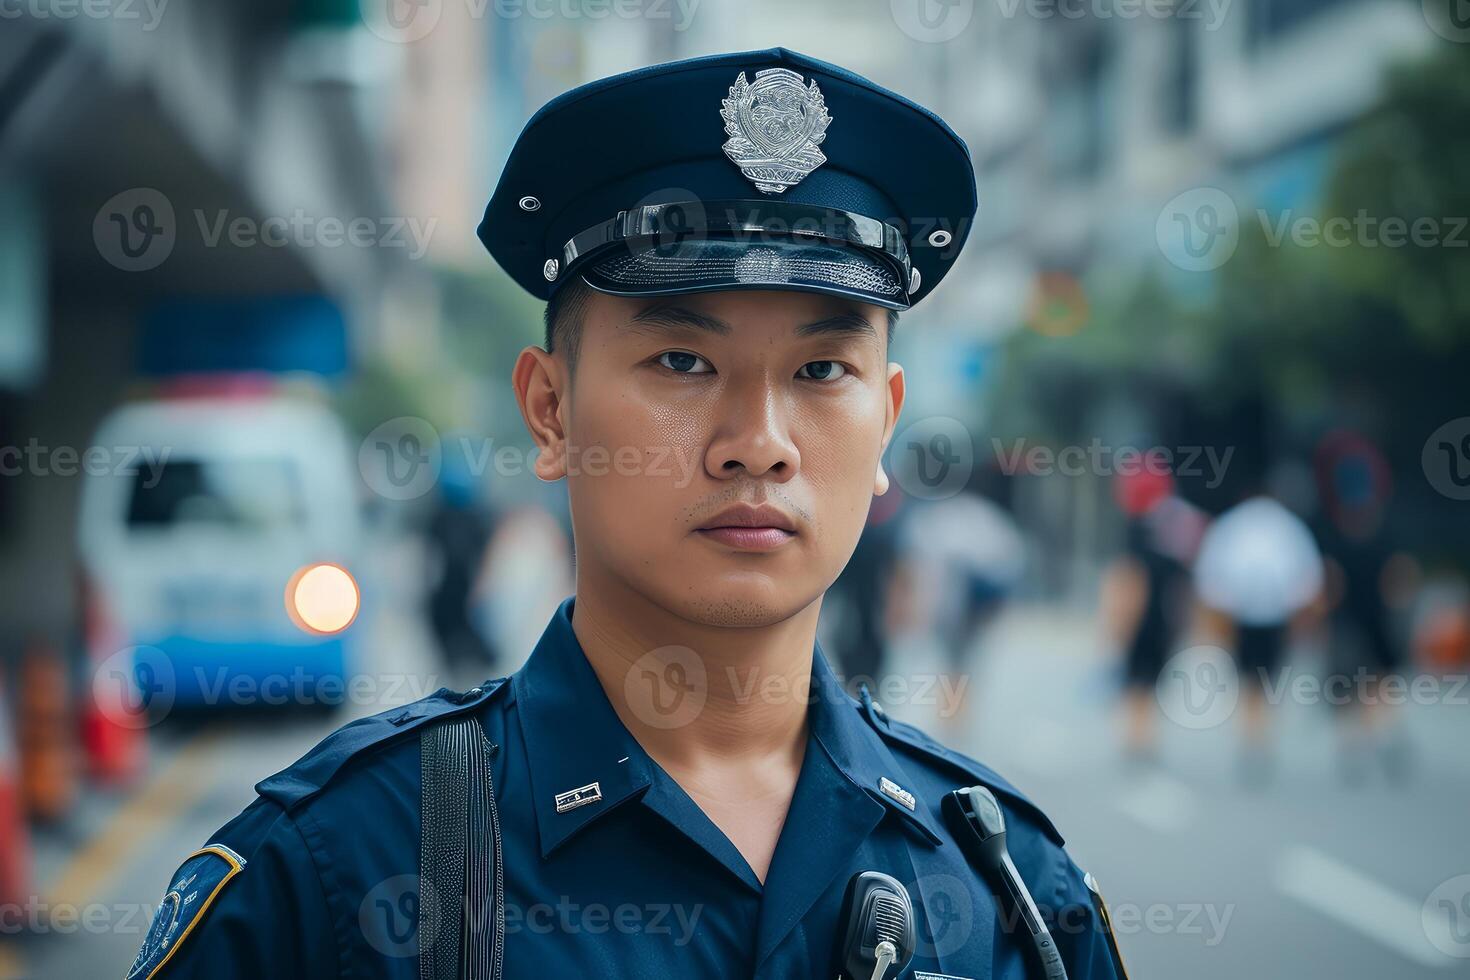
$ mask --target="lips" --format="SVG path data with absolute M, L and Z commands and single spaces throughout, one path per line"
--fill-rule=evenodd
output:
M 740 504 L 728 508 L 700 526 L 698 530 L 713 530 L 721 528 L 774 528 L 794 534 L 796 530 L 795 522 L 781 510 L 768 504 L 758 505 Z
M 768 505 L 741 504 L 727 508 L 697 529 L 698 534 L 728 547 L 743 551 L 771 551 L 794 539 L 797 533 L 794 521 L 778 508 Z

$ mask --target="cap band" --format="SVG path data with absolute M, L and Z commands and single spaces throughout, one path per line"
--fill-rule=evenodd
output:
M 755 246 L 774 240 L 786 241 L 808 239 L 864 249 L 879 255 L 892 265 L 905 293 L 911 280 L 911 261 L 903 234 L 896 226 L 875 218 L 838 209 L 788 202 L 749 200 L 705 202 L 691 201 L 647 205 L 619 212 L 614 218 L 586 229 L 569 239 L 562 248 L 562 270 L 568 270 L 577 261 L 612 244 L 651 245 L 673 243 L 689 238 L 721 238 Z
M 751 245 L 716 238 L 686 238 L 679 241 L 608 250 L 581 266 L 581 277 L 596 290 L 616 295 L 633 296 L 675 295 L 716 290 L 761 289 L 776 288 L 843 296 L 900 311 L 910 306 L 909 296 L 892 265 L 873 250 L 836 245 L 822 240 L 780 240 Z

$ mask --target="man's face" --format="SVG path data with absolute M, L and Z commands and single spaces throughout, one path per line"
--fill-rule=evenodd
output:
M 623 298 L 594 293 L 586 311 L 575 375 L 568 378 L 563 358 L 547 387 L 561 389 L 549 431 L 562 431 L 544 440 L 539 476 L 568 478 L 581 588 L 607 576 L 678 616 L 710 625 L 753 626 L 781 621 L 806 607 L 832 584 L 856 547 L 873 496 L 888 486 L 878 466 L 903 400 L 902 368 L 887 362 L 886 312 L 877 306 L 824 295 L 786 291 L 731 291 L 658 298 Z M 536 431 L 534 382 L 526 417 Z

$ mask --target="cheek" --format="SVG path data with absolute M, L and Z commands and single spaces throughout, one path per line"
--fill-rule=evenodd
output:
M 582 492 L 588 506 L 632 533 L 654 519 L 665 526 L 678 511 L 678 499 L 687 494 L 701 464 L 700 447 L 704 429 L 699 415 L 639 396 L 635 389 L 615 393 L 616 385 L 605 385 L 601 396 L 577 404 L 568 432 L 568 477 L 575 493 Z
M 803 469 L 812 482 L 827 491 L 843 494 L 854 492 L 862 496 L 870 495 L 885 422 L 885 406 L 868 394 L 834 405 L 816 405 L 809 409 L 801 423 Z
M 622 377 L 584 386 L 592 394 L 589 400 L 580 389 L 572 421 L 572 435 L 585 444 L 601 444 L 612 450 L 621 446 L 651 449 L 673 446 L 688 447 L 699 438 L 703 430 L 703 413 L 698 405 L 674 402 L 662 397 L 650 397 L 641 391 L 636 378 Z
M 830 542 L 855 542 L 865 522 L 873 498 L 875 473 L 879 462 L 885 415 L 884 405 L 867 398 L 838 412 L 823 409 L 812 411 L 804 424 L 806 433 L 801 445 L 803 474 L 828 533 L 823 536 Z

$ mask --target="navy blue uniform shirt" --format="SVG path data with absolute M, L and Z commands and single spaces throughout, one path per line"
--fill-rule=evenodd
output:
M 818 647 L 814 650 L 807 752 L 764 885 L 728 838 L 638 744 L 618 718 L 572 631 L 570 598 L 556 613 L 526 665 L 511 677 L 459 695 L 446 691 L 340 728 L 290 768 L 258 783 L 259 797 L 178 869 L 134 969 L 139 978 L 418 977 L 416 926 L 420 857 L 420 730 L 429 720 L 472 712 L 495 747 L 492 770 L 503 841 L 506 918 L 503 977 L 829 978 L 836 975 L 835 946 L 844 888 L 856 872 L 875 869 L 899 879 L 912 895 L 917 917 L 918 949 L 902 977 L 1019 978 L 1034 975 L 986 887 L 941 819 L 940 800 L 955 787 L 984 783 L 994 791 L 1006 813 L 1010 853 L 1054 934 L 1072 980 L 1115 977 L 1113 956 L 1083 877 L 1047 818 L 998 775 L 846 693 Z M 558 813 L 556 796 L 596 782 L 602 798 Z

